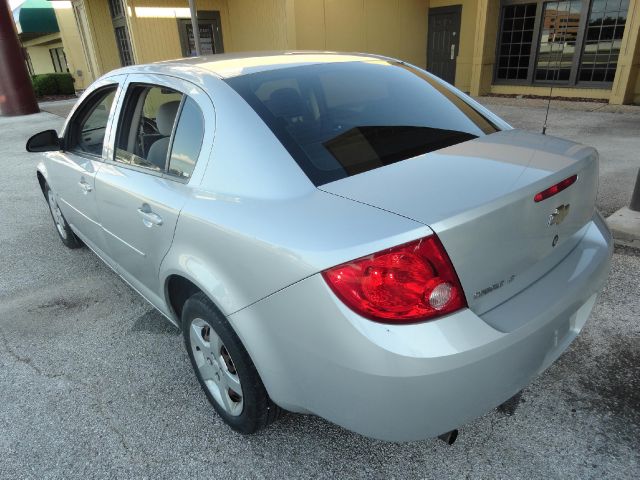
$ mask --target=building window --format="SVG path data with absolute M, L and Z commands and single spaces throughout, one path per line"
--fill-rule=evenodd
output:
M 526 80 L 528 77 L 529 65 L 537 5 L 533 3 L 528 4 L 504 6 L 503 11 L 498 62 L 497 78 L 507 80 Z
M 123 0 L 109 0 L 109 7 L 110 11 L 118 50 L 121 62 L 121 66 L 126 66 L 134 64 L 129 35 L 126 24 L 126 20 L 124 12 Z
M 119 27 L 115 27 L 114 30 L 116 38 L 116 41 L 121 61 L 122 66 L 127 66 L 133 64 L 129 40 L 125 26 L 121 26 Z
M 109 0 L 109 6 L 111 14 L 112 19 L 119 17 L 123 17 L 124 15 L 124 10 L 122 2 L 122 0 Z
M 54 68 L 55 73 L 68 73 L 69 71 L 64 50 L 61 46 L 57 48 L 49 49 L 49 51 Z
M 23 48 L 26 63 L 27 65 L 28 71 L 30 75 L 34 75 L 34 71 L 31 59 L 29 54 L 27 50 Z
M 629 0 L 568 0 L 550 1 L 502 0 L 501 18 L 496 58 L 495 77 L 496 83 L 527 84 L 556 84 L 566 86 L 611 84 L 614 79 L 621 42 L 625 26 Z
M 201 55 L 209 55 L 224 52 L 220 23 L 220 15 L 218 11 L 199 11 L 198 16 L 199 32 L 201 51 Z M 192 25 L 190 19 L 178 19 L 178 25 L 181 47 L 183 56 L 190 57 L 196 55 L 195 42 Z
M 628 0 L 596 0 L 592 4 L 585 36 L 583 51 L 580 65 L 579 82 L 613 82 L 628 10 Z
M 541 81 L 568 82 L 570 78 L 576 46 L 581 16 L 582 0 L 577 0 L 548 2 L 543 3 L 542 24 L 538 47 L 538 53 L 535 72 L 535 80 Z

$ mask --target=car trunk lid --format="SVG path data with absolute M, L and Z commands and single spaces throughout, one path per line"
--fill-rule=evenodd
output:
M 598 179 L 598 155 L 593 148 L 556 138 L 514 130 L 506 130 L 320 186 L 322 190 L 401 215 L 428 225 L 440 238 L 456 269 L 471 309 L 479 315 L 503 302 L 540 278 L 567 255 L 580 239 L 593 215 Z M 576 182 L 564 190 L 542 201 L 533 201 L 536 194 L 576 174 Z

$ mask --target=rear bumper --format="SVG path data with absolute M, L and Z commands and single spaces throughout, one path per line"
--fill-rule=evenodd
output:
M 416 325 L 396 326 L 378 324 L 359 317 L 337 300 L 318 274 L 307 278 L 233 315 L 230 320 L 247 348 L 273 400 L 283 407 L 294 411 L 314 413 L 346 428 L 368 436 L 391 441 L 407 441 L 432 437 L 457 427 L 489 411 L 523 388 L 561 354 L 582 329 L 607 278 L 613 246 L 610 234 L 601 216 L 596 215 L 582 240 L 566 258 L 542 278 L 506 302 L 482 315 L 493 320 L 488 323 L 468 309 L 441 319 Z M 497 320 L 522 315 L 531 318 L 521 327 L 506 334 L 490 326 Z

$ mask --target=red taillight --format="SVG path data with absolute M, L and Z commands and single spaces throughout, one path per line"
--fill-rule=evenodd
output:
M 541 192 L 537 193 L 534 197 L 534 202 L 539 202 L 557 194 L 567 188 L 571 185 L 577 181 L 577 175 L 573 175 L 550 187 Z
M 355 312 L 371 320 L 388 323 L 408 323 L 432 319 L 466 307 L 466 301 L 461 285 L 449 258 L 438 238 L 433 235 L 339 265 L 323 272 L 324 279 L 340 299 Z

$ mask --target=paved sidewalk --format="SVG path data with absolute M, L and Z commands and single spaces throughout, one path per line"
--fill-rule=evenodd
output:
M 73 98 L 74 99 L 59 100 L 39 102 L 38 104 L 41 110 L 41 111 L 51 113 L 56 115 L 62 117 L 66 118 L 70 111 L 77 101 L 77 98 Z

